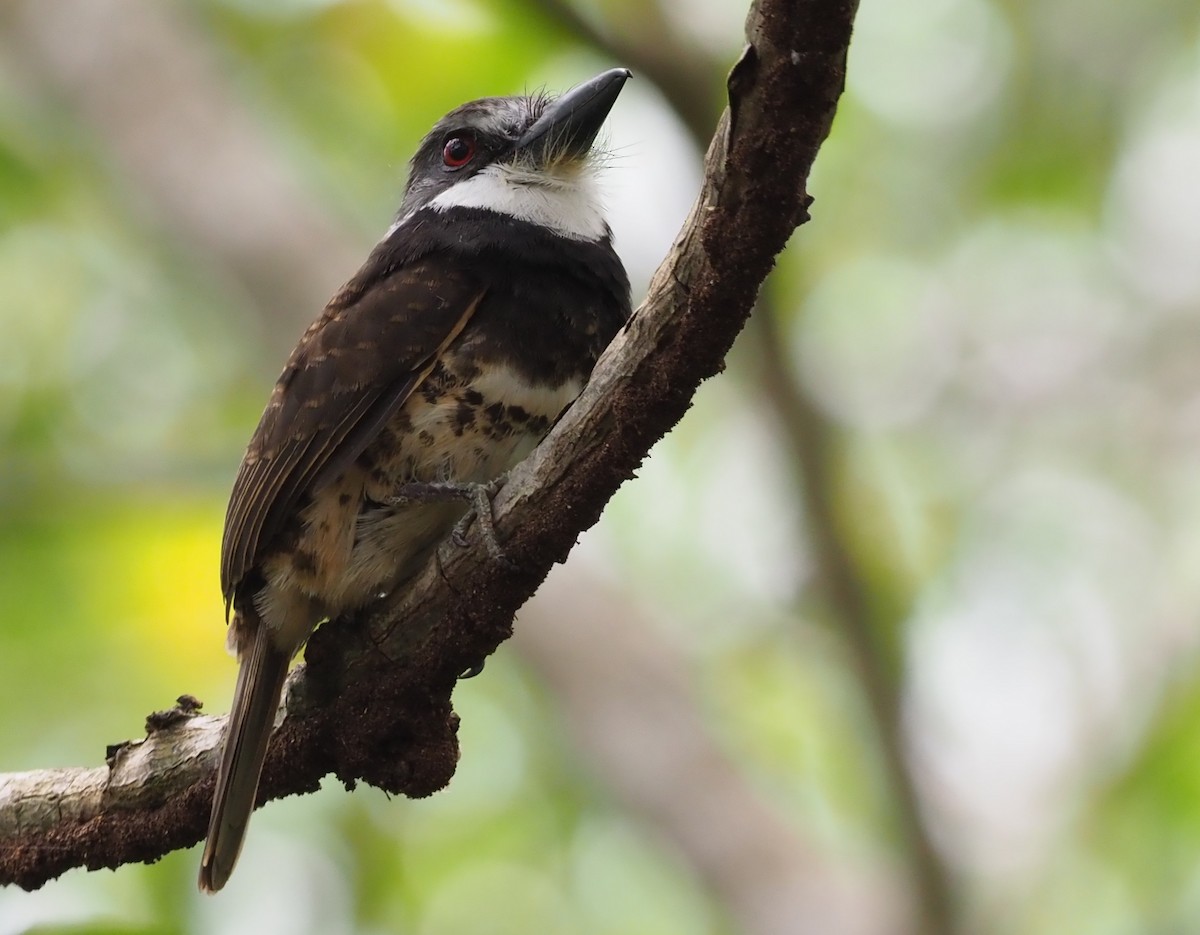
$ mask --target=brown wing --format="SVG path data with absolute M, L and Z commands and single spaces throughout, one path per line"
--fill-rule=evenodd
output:
M 320 318 L 307 330 L 289 359 L 247 449 L 230 496 L 222 546 L 221 583 L 227 609 L 238 585 L 281 529 L 302 495 L 331 479 L 359 455 L 398 406 L 402 404 L 431 370 L 438 354 L 456 338 L 480 302 L 484 289 L 464 272 L 433 255 L 411 265 L 375 276 L 365 270 L 331 301 Z

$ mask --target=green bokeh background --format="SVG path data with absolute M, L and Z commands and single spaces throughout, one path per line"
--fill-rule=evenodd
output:
M 600 586 L 621 618 L 636 619 L 713 743 L 736 767 L 746 793 L 821 872 L 835 873 L 859 912 L 853 932 L 917 931 L 921 900 L 895 775 L 879 736 L 900 736 L 916 783 L 920 827 L 955 906 L 951 931 L 1008 935 L 1200 932 L 1200 684 L 1196 671 L 1200 593 L 1200 17 L 1193 0 L 866 0 L 859 14 L 846 95 L 809 187 L 818 200 L 766 289 L 775 344 L 820 429 L 803 436 L 828 472 L 815 479 L 797 464 L 764 379 L 763 349 L 749 334 L 568 563 L 553 593 L 527 612 L 571 630 L 573 589 Z M 100 764 L 106 745 L 138 734 L 143 716 L 188 691 L 223 711 L 233 684 L 216 573 L 225 496 L 246 439 L 287 350 L 338 282 L 278 304 L 223 250 L 197 237 L 130 167 L 115 141 L 136 94 L 98 121 L 68 74 L 107 39 L 53 13 L 91 8 L 102 23 L 137 22 L 139 2 L 13 0 L 0 17 L 0 771 Z M 216 899 L 195 893 L 196 849 L 116 872 L 72 872 L 38 892 L 0 891 L 0 932 L 243 932 L 656 935 L 818 931 L 797 918 L 756 925 L 737 904 L 737 856 L 718 873 L 666 825 L 709 828 L 715 854 L 741 819 L 709 812 L 681 775 L 663 774 L 679 807 L 668 821 L 632 800 L 607 754 L 572 720 L 557 684 L 571 672 L 520 638 L 456 693 L 464 757 L 449 789 L 420 803 L 334 785 L 259 812 L 234 882 Z M 164 3 L 174 28 L 218 65 L 220 92 L 300 187 L 303 209 L 329 221 L 350 256 L 363 256 L 392 218 L 407 156 L 436 117 L 469 97 L 568 85 L 616 62 L 545 12 L 554 3 L 196 0 Z M 609 143 L 613 227 L 638 289 L 643 287 L 694 195 L 701 157 L 664 99 L 643 75 L 621 99 Z M 689 0 L 660 8 L 607 0 L 578 7 L 599 32 L 646 54 L 671 41 L 712 67 L 711 109 L 741 45 L 742 8 L 732 0 Z M 867 611 L 857 643 L 822 577 L 828 542 L 804 507 L 799 480 L 829 506 Z M 205 127 L 181 126 L 180 179 L 203 178 Z M 881 726 L 860 664 L 865 650 L 896 689 Z M 648 714 L 607 728 L 664 747 L 675 729 Z M 781 858 L 740 868 L 759 878 L 800 863 Z M 159 82 L 151 63 L 129 61 L 134 81 Z

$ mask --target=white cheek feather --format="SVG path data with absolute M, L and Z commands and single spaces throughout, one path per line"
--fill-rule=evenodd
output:
M 428 206 L 439 211 L 460 207 L 485 209 L 550 229 L 568 238 L 592 242 L 603 239 L 609 232 L 601 212 L 598 194 L 586 169 L 573 177 L 548 179 L 504 165 L 492 164 L 472 177 L 456 184 L 433 199 Z

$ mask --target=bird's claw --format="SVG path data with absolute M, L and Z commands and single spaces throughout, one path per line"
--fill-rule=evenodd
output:
M 495 561 L 505 564 L 510 564 L 504 554 L 496 533 L 492 509 L 492 499 L 503 485 L 505 479 L 503 475 L 488 482 L 411 482 L 400 486 L 391 501 L 395 503 L 422 502 L 440 502 L 448 500 L 466 500 L 470 505 L 470 509 L 455 526 L 450 535 L 451 542 L 460 547 L 465 547 L 467 543 L 466 533 L 473 518 L 478 520 L 481 534 L 490 557 Z
M 458 680 L 464 680 L 474 678 L 476 677 L 484 671 L 485 662 L 481 660 L 477 663 L 473 665 L 458 676 Z
M 505 480 L 501 477 L 484 484 L 469 485 L 469 493 L 471 508 L 456 525 L 450 537 L 460 547 L 465 546 L 467 530 L 472 519 L 477 519 L 484 543 L 492 560 L 507 565 L 511 564 L 504 554 L 495 529 L 492 501 Z

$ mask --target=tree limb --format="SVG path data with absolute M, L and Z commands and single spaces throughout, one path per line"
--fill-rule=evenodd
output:
M 320 628 L 308 643 L 305 666 L 294 672 L 260 787 L 260 801 L 316 789 L 322 776 L 333 772 L 349 786 L 360 780 L 417 798 L 443 787 L 453 773 L 458 753 L 451 695 L 459 674 L 476 667 L 510 634 L 513 615 L 598 515 L 620 484 L 630 478 L 652 445 L 683 416 L 700 381 L 721 371 L 725 354 L 748 317 L 759 287 L 795 227 L 807 219 L 805 181 L 820 144 L 828 133 L 843 84 L 854 4 L 829 0 L 759 0 L 746 24 L 749 45 L 729 78 L 730 103 L 707 154 L 702 193 L 633 320 L 606 352 L 583 394 L 529 459 L 517 468 L 495 501 L 496 528 L 511 564 L 492 563 L 474 527 L 466 548 L 445 547 L 410 585 L 357 618 L 338 619 Z M 162 727 L 117 754 L 99 796 L 92 792 L 86 809 L 68 793 L 73 781 L 96 776 L 87 770 L 21 775 L 0 781 L 0 881 L 33 889 L 72 867 L 100 868 L 153 858 L 200 840 L 207 816 L 218 720 L 181 713 L 179 725 Z M 130 786 L 140 790 L 131 803 L 115 791 Z
M 752 378 L 762 390 L 760 396 L 775 419 L 791 467 L 796 498 L 804 504 L 805 534 L 810 541 L 817 568 L 817 590 L 853 655 L 862 692 L 878 734 L 883 764 L 889 776 L 902 843 L 908 855 L 921 918 L 918 929 L 931 935 L 943 935 L 956 929 L 952 875 L 933 843 L 905 745 L 902 708 L 903 672 L 896 647 L 886 634 L 897 633 L 902 613 L 877 612 L 866 598 L 869 587 L 860 572 L 852 548 L 835 514 L 836 495 L 832 461 L 837 429 L 804 392 L 791 367 L 778 326 L 778 311 L 768 289 L 762 296 L 748 329 L 756 365 Z M 612 31 L 587 18 L 570 0 L 528 0 L 537 9 L 570 32 L 655 80 L 699 147 L 710 124 L 708 77 L 720 68 L 713 58 L 683 41 L 670 28 L 659 4 L 651 1 L 643 7 L 643 22 L 636 36 Z

